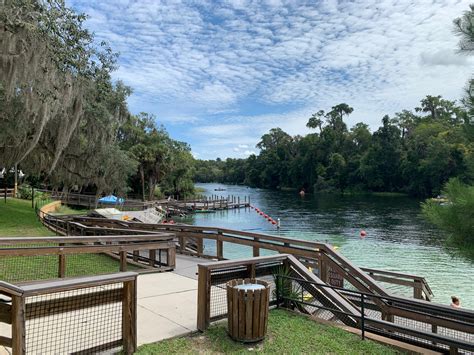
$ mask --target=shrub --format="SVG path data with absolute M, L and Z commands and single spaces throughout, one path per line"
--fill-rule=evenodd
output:
M 422 204 L 422 210 L 427 219 L 447 232 L 454 242 L 463 244 L 470 247 L 474 246 L 474 186 L 467 185 L 462 183 L 457 179 L 452 179 L 444 186 L 443 193 L 448 201 L 439 203 L 441 202 L 432 199 L 428 200 Z

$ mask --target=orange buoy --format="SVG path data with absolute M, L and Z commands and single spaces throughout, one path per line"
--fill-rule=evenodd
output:
M 360 236 L 363 237 L 365 237 L 367 234 L 365 230 L 361 230 L 360 232 Z
M 273 218 L 269 217 L 266 219 L 271 222 L 273 220 L 271 219 Z
M 270 222 L 274 225 L 275 225 L 278 223 L 274 220 L 273 220 Z

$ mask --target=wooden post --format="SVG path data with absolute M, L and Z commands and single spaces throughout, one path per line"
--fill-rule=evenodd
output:
M 125 251 L 120 251 L 120 271 L 123 272 L 127 270 L 127 252 Z
M 219 230 L 216 241 L 217 257 L 218 260 L 222 260 L 224 259 L 223 254 L 223 242 L 220 238 L 220 237 L 222 234 L 221 230 L 220 232 Z
M 12 296 L 12 351 L 13 355 L 24 355 L 26 352 L 25 329 L 25 301 L 24 297 L 20 296 Z
M 139 256 L 139 252 L 140 254 L 139 250 L 134 250 L 133 253 L 133 260 L 134 262 L 138 262 Z
M 14 185 L 13 196 L 11 197 L 15 198 L 17 197 L 18 185 L 18 168 L 17 164 L 15 164 L 14 169 Z
M 256 266 L 255 264 L 251 264 L 247 266 L 248 276 L 251 279 L 255 279 L 256 277 Z
M 122 314 L 122 329 L 123 349 L 125 354 L 130 355 L 136 351 L 137 347 L 137 297 L 136 282 L 136 278 L 132 281 L 128 281 L 124 282 L 123 287 Z
M 174 269 L 176 265 L 176 248 L 169 248 L 165 251 L 167 251 L 167 266 L 172 268 Z M 161 252 L 160 250 L 160 254 L 161 256 Z
M 257 246 L 253 246 L 253 257 L 257 257 L 260 256 L 260 248 Z M 259 238 L 254 238 L 254 242 L 259 242 Z
M 197 252 L 198 256 L 202 256 L 203 254 L 203 239 L 199 238 L 197 240 Z
M 419 280 L 414 279 L 414 298 L 417 299 L 423 299 L 422 284 L 423 283 Z
M 205 331 L 209 327 L 210 321 L 210 271 L 202 265 L 198 265 L 198 286 L 197 319 L 197 329 L 201 331 Z
M 58 276 L 59 278 L 63 278 L 66 277 L 66 256 L 67 255 L 61 254 L 57 257 L 59 258 L 58 269 Z
M 327 263 L 324 259 L 324 254 L 320 253 L 320 263 L 319 261 L 320 269 L 320 278 L 323 282 L 327 283 L 328 281 L 328 267 Z
M 183 253 L 185 250 L 185 237 L 181 235 L 177 238 L 179 238 L 179 249 L 180 253 Z
M 33 186 L 31 187 L 32 191 L 32 208 L 34 208 L 34 203 L 35 191 Z
M 149 264 L 152 268 L 153 267 L 155 266 L 156 258 L 156 249 L 151 249 L 153 250 L 149 250 L 149 260 L 150 258 Z

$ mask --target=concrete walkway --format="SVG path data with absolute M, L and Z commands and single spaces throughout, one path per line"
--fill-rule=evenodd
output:
M 138 280 L 137 300 L 138 305 L 137 310 L 138 315 L 137 326 L 138 345 L 150 343 L 196 331 L 197 315 L 197 264 L 211 262 L 210 260 L 178 255 L 177 258 L 175 271 L 162 273 L 139 275 Z

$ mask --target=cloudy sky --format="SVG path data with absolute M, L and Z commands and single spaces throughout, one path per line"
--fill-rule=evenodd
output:
M 89 15 L 86 26 L 95 32 L 97 40 L 107 40 L 114 50 L 120 52 L 119 69 L 113 76 L 135 89 L 128 103 L 133 114 L 143 111 L 155 114 L 159 123 L 163 123 L 173 137 L 190 143 L 195 156 L 201 158 L 244 157 L 253 152 L 260 137 L 272 127 L 279 127 L 292 134 L 305 134 L 309 132 L 305 125 L 312 113 L 344 101 L 354 107 L 354 113 L 346 121 L 350 125 L 363 120 L 376 130 L 383 115 L 414 107 L 423 96 L 440 94 L 449 99 L 460 99 L 464 85 L 473 68 L 473 60 L 456 53 L 457 39 L 452 31 L 452 21 L 468 8 L 469 0 L 380 0 L 328 1 L 238 0 L 227 1 L 89 0 L 69 0 L 67 4 Z

